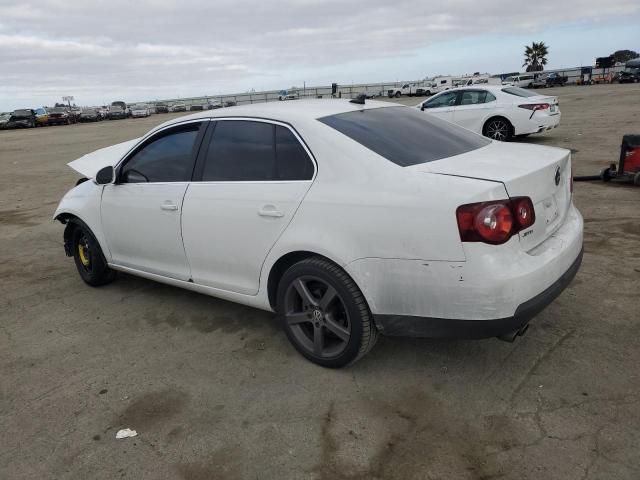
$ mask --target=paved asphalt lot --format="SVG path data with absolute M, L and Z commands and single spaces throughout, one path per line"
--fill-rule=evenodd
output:
M 585 217 L 585 258 L 577 278 L 555 303 L 535 319 L 527 335 L 512 345 L 498 340 L 453 341 L 382 338 L 374 350 L 354 367 L 338 371 L 322 369 L 304 360 L 291 347 L 271 314 L 125 275 L 111 285 L 95 289 L 83 284 L 62 248 L 62 226 L 50 220 L 57 202 L 77 178 L 64 164 L 89 151 L 137 136 L 169 117 L 156 115 L 148 118 L 18 131 L 0 131 L 0 465 L 1 479 L 409 479 L 640 479 L 640 208 L 640 189 L 618 185 L 576 184 L 575 201 Z M 617 161 L 621 135 L 640 132 L 640 84 L 557 88 L 563 114 L 560 128 L 527 141 L 574 149 L 574 173 L 590 174 L 610 161 Z M 138 430 L 138 438 L 115 440 L 116 430 L 127 427 Z

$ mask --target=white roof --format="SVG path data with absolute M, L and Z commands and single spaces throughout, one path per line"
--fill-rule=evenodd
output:
M 312 99 L 305 100 L 276 101 L 229 107 L 213 110 L 207 110 L 173 119 L 157 127 L 158 128 L 186 121 L 203 118 L 238 117 L 249 117 L 270 119 L 288 123 L 293 123 L 321 118 L 327 116 L 359 110 L 403 105 L 390 102 L 366 100 L 364 105 L 350 103 L 349 99 Z

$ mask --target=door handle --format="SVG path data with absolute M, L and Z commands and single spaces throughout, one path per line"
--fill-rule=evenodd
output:
M 274 205 L 266 205 L 257 211 L 260 216 L 267 217 L 272 217 L 279 218 L 284 216 L 284 214 L 278 210 L 277 209 Z
M 176 211 L 178 210 L 178 206 L 174 204 L 170 203 L 164 203 L 159 207 L 163 210 L 170 211 Z

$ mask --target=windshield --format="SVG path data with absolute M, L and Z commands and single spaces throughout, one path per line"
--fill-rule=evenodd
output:
M 96 110 L 94 109 L 82 109 L 82 114 L 95 114 L 96 112 Z
M 112 106 L 110 110 L 110 111 L 114 112 L 123 111 L 123 109 L 121 107 L 117 106 Z
M 339 114 L 322 118 L 318 120 L 329 126 L 399 166 L 409 166 L 433 161 L 465 153 L 485 146 L 491 143 L 488 139 L 414 108 L 400 106 L 369 109 Z
M 31 110 L 23 109 L 19 110 L 16 110 L 13 115 L 16 116 L 28 116 L 32 115 L 32 114 Z
M 65 113 L 66 111 L 66 109 L 61 107 L 56 107 L 52 109 L 49 111 L 52 113 Z
M 512 95 L 522 97 L 531 97 L 538 96 L 539 94 L 517 87 L 507 87 L 509 88 L 504 88 L 503 87 L 502 92 Z

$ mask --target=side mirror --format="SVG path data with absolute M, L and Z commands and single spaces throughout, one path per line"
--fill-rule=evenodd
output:
M 97 172 L 95 180 L 97 184 L 102 185 L 112 183 L 114 180 L 114 166 L 108 166 L 104 167 Z
M 422 104 L 420 109 L 422 110 L 420 111 L 424 111 L 426 107 L 426 105 L 425 107 L 426 102 Z

